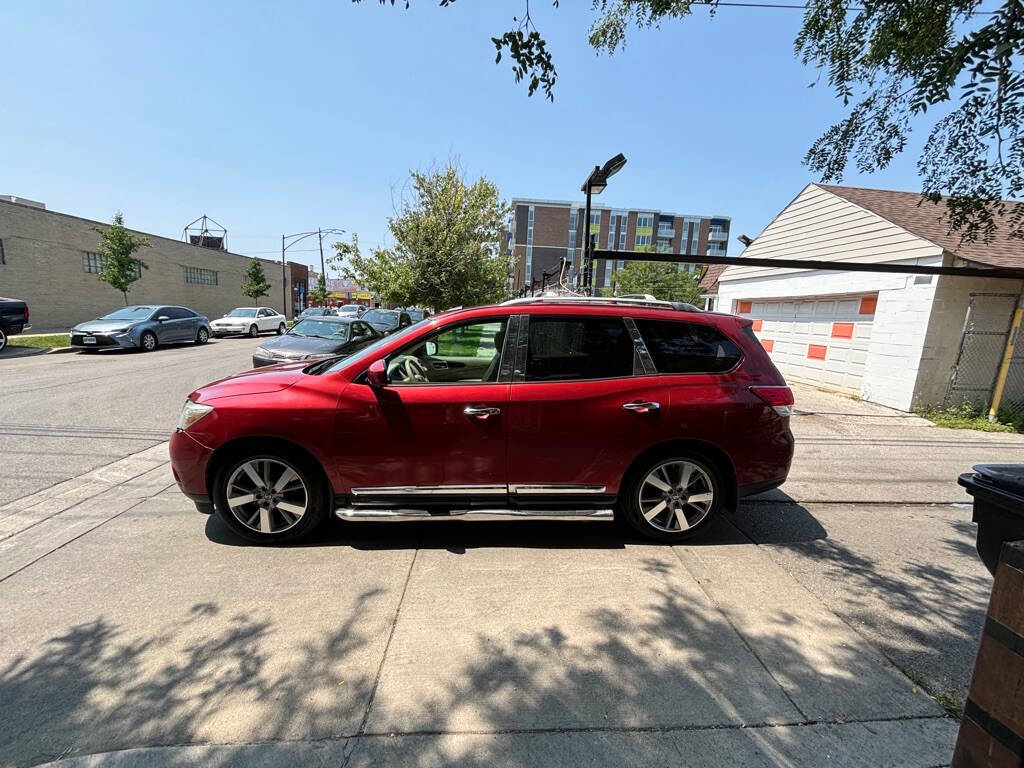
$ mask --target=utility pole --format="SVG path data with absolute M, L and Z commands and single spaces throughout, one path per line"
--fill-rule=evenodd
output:
M 287 301 L 287 297 L 288 291 L 286 269 L 285 252 L 285 235 L 282 234 L 281 267 L 282 265 L 282 311 L 286 316 L 288 312 Z

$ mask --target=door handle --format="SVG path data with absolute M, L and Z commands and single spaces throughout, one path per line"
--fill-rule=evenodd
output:
M 646 413 L 660 409 L 660 403 L 651 401 L 634 401 L 632 402 L 628 402 L 622 405 L 623 409 L 637 413 Z
M 499 416 L 501 411 L 500 408 L 494 407 L 478 407 L 468 406 L 464 408 L 463 413 L 470 417 L 481 419 L 485 419 L 491 416 Z
M 442 360 L 434 360 L 431 364 L 434 369 L 446 369 L 449 367 L 447 362 Z

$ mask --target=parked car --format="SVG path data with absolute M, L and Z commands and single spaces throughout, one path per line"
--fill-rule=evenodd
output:
M 309 307 L 301 312 L 296 319 L 297 320 L 312 317 L 333 316 L 337 316 L 337 313 L 333 307 Z
M 244 334 L 254 338 L 263 332 L 275 332 L 279 335 L 283 334 L 287 328 L 287 321 L 285 316 L 268 307 L 243 307 L 233 309 L 222 317 L 215 320 L 210 324 L 212 333 L 215 337 Z
M 412 320 L 407 312 L 400 310 L 374 309 L 366 312 L 362 315 L 362 319 L 370 324 L 378 331 L 385 334 L 388 334 L 406 327 L 412 324 Z
M 361 316 L 366 310 L 365 306 L 358 304 L 347 304 L 337 308 L 337 313 L 339 316 L 348 315 L 352 315 Z
M 190 393 L 169 447 L 176 482 L 203 512 L 216 511 L 227 526 L 249 540 L 272 542 L 302 538 L 331 515 L 346 520 L 512 515 L 517 519 L 555 516 L 580 519 L 616 517 L 650 539 L 675 543 L 701 529 L 720 511 L 734 511 L 739 498 L 778 486 L 786 479 L 793 453 L 790 416 L 793 394 L 753 333 L 751 320 L 731 315 L 686 312 L 652 304 L 580 299 L 573 301 L 528 300 L 447 312 L 385 337 L 346 358 L 282 365 L 221 380 Z
M 410 318 L 412 323 L 417 323 L 430 316 L 429 311 L 416 308 L 410 308 L 406 310 Z
M 350 354 L 379 339 L 382 335 L 367 324 L 353 315 L 339 317 L 327 316 L 302 319 L 281 337 L 257 347 L 252 359 L 254 368 L 299 360 L 313 360 Z
M 153 305 L 131 305 L 116 310 L 97 319 L 76 325 L 71 332 L 71 346 L 91 349 L 114 347 L 152 351 L 161 345 L 183 343 L 206 344 L 211 334 L 211 328 L 207 318 L 186 307 Z
M 0 297 L 0 352 L 7 346 L 9 336 L 20 333 L 30 328 L 29 319 L 30 315 L 28 305 L 22 300 Z

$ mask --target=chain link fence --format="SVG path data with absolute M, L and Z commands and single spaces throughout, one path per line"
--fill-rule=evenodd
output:
M 1017 294 L 991 293 L 974 293 L 970 297 L 957 356 L 944 402 L 946 407 L 968 404 L 978 413 L 985 414 L 990 408 L 1000 368 L 1004 357 L 1007 341 L 1012 332 L 1021 337 L 1020 329 L 1013 329 L 1012 324 L 1018 298 Z M 1007 423 L 1024 421 L 1024 337 L 1015 347 L 999 408 L 999 419 Z

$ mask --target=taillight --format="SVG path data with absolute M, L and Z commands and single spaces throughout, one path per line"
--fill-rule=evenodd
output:
M 29 310 L 27 306 L 26 305 L 24 312 L 24 324 L 27 325 L 29 321 Z
M 795 401 L 791 389 L 787 386 L 751 386 L 750 391 L 774 409 L 779 415 L 787 417 L 791 415 L 792 411 L 792 407 Z

